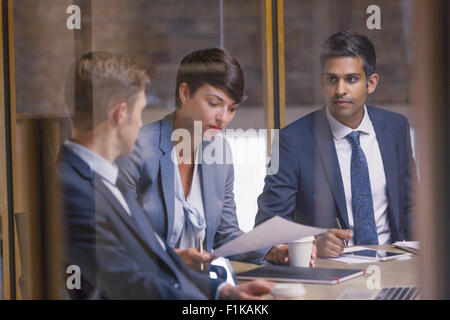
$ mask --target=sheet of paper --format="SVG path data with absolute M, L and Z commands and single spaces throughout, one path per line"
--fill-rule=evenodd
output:
M 372 263 L 372 264 L 379 261 L 377 261 L 364 259 L 360 259 L 351 257 L 340 257 L 336 258 L 328 258 L 329 260 L 336 261 L 349 264 L 363 264 Z M 410 256 L 404 256 L 396 259 L 394 260 L 396 261 L 400 261 L 412 259 L 412 257 Z
M 329 260 L 341 262 L 349 264 L 358 264 L 373 263 L 377 261 L 366 260 L 368 259 L 362 259 L 347 257 L 339 257 L 337 258 L 328 258 Z
M 361 250 L 372 250 L 374 249 L 370 249 L 366 247 L 356 246 L 349 246 L 351 247 L 344 248 L 344 252 L 342 253 L 349 253 Z
M 394 245 L 399 247 L 402 248 L 402 247 L 409 248 L 416 250 L 420 250 L 420 242 L 418 241 L 398 241 L 394 243 Z
M 341 262 L 349 264 L 359 264 L 370 263 L 374 263 L 374 261 L 352 257 L 349 257 L 341 256 L 337 258 L 329 258 L 329 260 Z M 343 253 L 350 253 L 355 251 L 364 250 L 373 250 L 368 248 L 359 246 L 353 246 L 345 248 Z
M 234 255 L 248 252 L 264 248 L 272 247 L 273 245 L 285 243 L 295 240 L 310 236 L 314 236 L 326 232 L 328 229 L 319 228 L 298 224 L 278 216 L 276 216 L 256 227 L 251 231 L 236 238 L 230 241 L 214 251 L 213 254 L 217 257 Z
M 376 260 L 370 260 L 362 258 L 354 257 L 341 256 L 337 258 L 328 258 L 329 260 L 341 262 L 349 264 L 359 264 L 370 263 L 379 262 Z M 360 250 L 374 250 L 366 247 L 356 246 L 350 246 L 352 247 L 344 248 L 344 253 L 349 253 Z M 394 260 L 398 261 L 403 260 L 407 260 L 411 259 L 411 256 L 403 256 L 405 257 L 400 257 Z

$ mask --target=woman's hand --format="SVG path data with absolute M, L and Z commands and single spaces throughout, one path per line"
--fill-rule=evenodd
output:
M 212 254 L 205 252 L 201 253 L 195 248 L 191 248 L 187 249 L 173 249 L 183 260 L 189 268 L 199 272 L 207 273 L 209 269 L 210 262 L 215 258 Z M 203 271 L 201 266 L 203 262 Z

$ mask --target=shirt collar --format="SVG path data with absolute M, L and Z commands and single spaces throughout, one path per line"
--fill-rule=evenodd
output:
M 116 185 L 116 181 L 118 176 L 118 169 L 116 165 L 111 163 L 102 157 L 85 147 L 79 144 L 69 140 L 66 140 L 64 144 L 75 153 L 84 161 L 89 165 L 90 169 L 100 175 L 104 179 L 113 185 Z
M 370 134 L 375 133 L 371 122 L 370 117 L 367 111 L 366 105 L 364 105 L 364 115 L 362 120 L 359 126 L 355 130 L 343 124 L 334 118 L 329 111 L 328 107 L 326 107 L 326 115 L 333 135 L 336 140 L 344 139 L 347 135 L 353 131 L 359 131 L 366 134 Z

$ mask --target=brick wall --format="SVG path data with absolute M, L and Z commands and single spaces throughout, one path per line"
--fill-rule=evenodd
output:
M 400 105 L 409 104 L 410 100 L 409 88 L 412 69 L 412 50 L 413 46 L 411 2 L 397 1 L 353 0 L 346 1 L 325 0 L 285 0 L 286 68 L 286 78 L 287 104 L 293 105 L 300 104 L 321 104 L 322 100 L 318 78 L 320 71 L 319 55 L 321 45 L 328 36 L 336 32 L 349 29 L 367 35 L 374 44 L 377 55 L 377 71 L 380 75 L 381 79 L 376 91 L 369 99 L 369 103 L 388 105 Z M 369 16 L 366 12 L 366 8 L 374 3 L 381 8 L 381 30 L 368 30 L 366 26 L 366 20 Z
M 17 111 L 22 114 L 43 115 L 58 115 L 66 113 L 63 97 L 63 87 L 68 68 L 78 54 L 85 49 L 104 50 L 125 55 L 148 67 L 152 78 L 150 96 L 153 104 L 169 110 L 173 107 L 176 69 L 183 56 L 192 50 L 220 45 L 219 0 L 91 0 L 88 17 L 83 16 L 86 3 L 81 1 L 83 22 L 81 31 L 71 31 L 66 28 L 66 8 L 74 1 L 62 0 L 16 0 L 14 4 L 14 30 L 17 96 Z M 285 0 L 285 11 L 286 88 L 288 105 L 317 105 L 322 101 L 317 75 L 319 71 L 318 54 L 321 44 L 327 36 L 343 27 L 366 33 L 374 42 L 378 56 L 378 71 L 381 75 L 381 82 L 370 102 L 387 105 L 391 103 L 404 105 L 409 103 L 409 88 L 411 61 L 410 12 L 400 5 L 406 2 L 394 1 L 350 0 L 345 2 L 332 0 Z M 224 0 L 224 45 L 240 62 L 245 71 L 249 97 L 244 105 L 257 107 L 262 113 L 263 93 L 263 61 L 262 0 Z M 382 30 L 367 31 L 365 25 L 365 9 L 370 4 L 378 4 L 382 11 Z

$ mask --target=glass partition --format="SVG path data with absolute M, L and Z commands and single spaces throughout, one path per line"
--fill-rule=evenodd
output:
M 367 35 L 374 44 L 377 55 L 377 73 L 381 76 L 377 88 L 368 98 L 367 104 L 400 113 L 407 118 L 411 127 L 411 137 L 415 161 L 419 164 L 419 149 L 416 145 L 415 132 L 421 122 L 413 111 L 413 97 L 420 94 L 411 89 L 420 62 L 430 62 L 438 53 L 428 57 L 430 46 L 424 46 L 424 57 L 415 57 L 417 38 L 413 32 L 419 11 L 413 5 L 419 1 L 401 0 L 382 1 L 378 0 L 139 0 L 38 0 L 2 0 L 3 17 L 9 17 L 11 21 L 2 21 L 2 37 L 6 35 L 5 26 L 9 27 L 10 39 L 3 39 L 2 58 L 0 69 L 0 90 L 2 113 L 0 117 L 0 182 L 0 298 L 32 299 L 45 297 L 64 299 L 69 298 L 64 290 L 66 274 L 61 274 L 61 208 L 57 199 L 60 191 L 53 173 L 61 147 L 72 134 L 71 118 L 75 111 L 65 104 L 65 87 L 70 66 L 83 54 L 90 51 L 105 51 L 126 56 L 145 67 L 151 77 L 151 85 L 146 91 L 147 105 L 143 113 L 144 124 L 156 121 L 175 111 L 175 86 L 177 70 L 182 58 L 191 51 L 209 47 L 223 47 L 239 61 L 245 73 L 247 99 L 241 103 L 233 120 L 223 133 L 232 149 L 234 164 L 234 197 L 236 202 L 238 222 L 242 230 L 249 231 L 253 228 L 257 207 L 257 199 L 263 189 L 267 166 L 270 121 L 288 125 L 307 114 L 323 107 L 325 103 L 319 78 L 322 71 L 319 59 L 322 44 L 328 36 L 342 30 L 351 30 Z M 284 37 L 268 34 L 268 10 L 278 6 L 284 7 L 277 17 L 284 28 Z M 267 61 L 268 41 L 276 48 L 283 48 L 279 61 Z M 328 206 L 321 192 L 329 190 L 319 186 L 314 200 L 319 208 Z M 4 150 L 8 151 L 7 142 L 11 144 L 12 153 L 9 164 Z M 436 128 L 429 124 L 421 134 L 426 136 Z M 422 41 L 433 34 L 432 29 L 423 31 Z M 9 98 L 11 119 L 5 118 Z M 426 105 L 414 107 L 427 115 Z M 280 101 L 279 105 L 273 108 L 270 99 Z M 434 69 L 423 79 L 433 79 Z M 276 94 L 271 93 L 271 86 L 280 88 Z M 275 65 L 279 67 L 277 77 L 272 73 Z M 4 66 L 10 66 L 10 75 L 3 70 Z M 430 164 L 436 155 L 429 152 Z M 9 49 L 9 60 L 3 55 Z M 10 141 L 5 133 L 10 129 Z M 9 178 L 13 184 L 5 187 Z M 10 289 L 10 278 L 15 281 Z M 435 6 L 427 3 L 425 9 Z M 1 82 L 6 79 L 10 87 Z
M 62 144 L 71 136 L 72 127 L 70 117 L 75 113 L 65 102 L 65 87 L 69 70 L 73 63 L 83 54 L 90 51 L 105 51 L 125 56 L 146 67 L 151 79 L 151 85 L 146 92 L 147 104 L 143 114 L 144 124 L 156 121 L 175 111 L 175 85 L 177 69 L 182 58 L 193 50 L 211 47 L 222 47 L 230 52 L 240 63 L 245 73 L 247 98 L 240 106 L 234 119 L 226 129 L 233 130 L 241 129 L 237 135 L 231 135 L 229 141 L 236 160 L 234 190 L 239 222 L 242 229 L 248 231 L 253 227 L 256 210 L 256 199 L 262 189 L 267 156 L 267 118 L 264 104 L 263 53 L 264 31 L 264 1 L 258 0 L 239 1 L 235 0 L 134 0 L 58 1 L 48 0 L 36 1 L 19 0 L 12 2 L 13 36 L 13 61 L 15 81 L 15 142 L 16 146 L 13 163 L 15 174 L 14 210 L 18 235 L 16 268 L 17 278 L 17 298 L 37 298 L 41 289 L 45 287 L 43 277 L 42 252 L 62 230 L 50 212 L 53 181 L 50 177 Z M 53 268 L 48 277 L 53 277 L 59 272 Z M 49 237 L 42 237 L 42 232 Z

